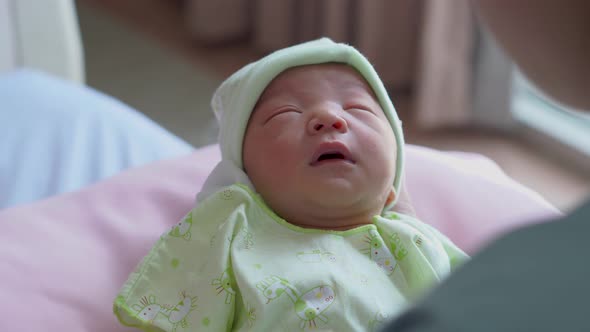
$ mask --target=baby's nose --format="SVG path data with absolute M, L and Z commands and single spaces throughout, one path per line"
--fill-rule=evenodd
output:
M 346 121 L 340 116 L 331 112 L 323 112 L 314 114 L 309 120 L 307 128 L 309 133 L 313 135 L 322 132 L 333 130 L 338 131 L 336 132 L 344 133 L 348 131 L 348 126 Z

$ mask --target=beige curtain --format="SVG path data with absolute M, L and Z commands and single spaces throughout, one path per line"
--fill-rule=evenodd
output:
M 412 91 L 414 98 L 413 118 L 419 127 L 430 128 L 465 124 L 471 120 L 473 62 L 474 46 L 474 19 L 469 6 L 469 0 L 312 0 L 189 0 L 187 10 L 188 25 L 196 39 L 210 43 L 230 42 L 237 39 L 247 40 L 262 54 L 300 42 L 324 36 L 354 45 L 373 63 L 387 87 L 393 92 Z
M 430 128 L 465 125 L 472 120 L 472 108 L 471 91 L 473 71 L 474 29 L 473 18 L 468 0 L 455 0 L 451 1 L 427 0 L 424 7 L 424 22 L 421 46 L 419 74 L 418 74 L 414 115 L 416 124 L 423 128 Z
M 239 0 L 189 0 L 187 8 L 188 25 L 196 39 L 210 43 L 218 43 L 248 37 L 255 48 L 264 53 L 304 41 L 326 36 L 338 41 L 352 44 L 370 59 L 386 84 L 393 89 L 411 88 L 416 80 L 416 64 L 422 12 L 422 0 L 373 0 L 369 1 L 357 0 L 259 0 L 255 1 Z

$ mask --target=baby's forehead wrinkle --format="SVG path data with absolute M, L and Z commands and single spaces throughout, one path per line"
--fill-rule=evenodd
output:
M 351 95 L 356 96 L 361 96 L 368 92 L 369 95 L 374 96 L 372 89 L 368 86 L 357 80 L 349 80 L 336 82 L 328 80 L 320 80 L 319 89 L 316 83 L 316 86 L 309 86 L 300 80 L 294 81 L 283 81 L 276 85 L 269 86 L 269 88 L 264 91 L 259 100 L 261 103 L 269 99 L 294 99 L 303 100 L 310 99 L 314 97 L 323 97 L 329 95 L 339 95 L 343 97 Z
M 253 113 L 262 106 L 269 102 L 277 101 L 283 104 L 287 103 L 304 103 L 317 97 L 322 98 L 325 94 L 335 95 L 342 99 L 351 98 L 362 98 L 366 94 L 370 95 L 377 104 L 380 104 L 377 97 L 371 86 L 357 69 L 346 64 L 334 63 L 325 64 L 311 65 L 291 68 L 284 71 L 274 78 L 262 92 L 253 110 Z M 321 84 L 319 89 L 315 85 L 313 88 L 304 83 L 310 80 L 319 80 Z
M 266 88 L 262 92 L 258 100 L 257 105 L 263 103 L 269 99 L 284 96 L 292 96 L 294 91 L 296 91 L 297 84 L 294 84 L 293 80 L 288 80 L 283 77 L 283 74 L 280 74 L 279 76 L 272 80 Z

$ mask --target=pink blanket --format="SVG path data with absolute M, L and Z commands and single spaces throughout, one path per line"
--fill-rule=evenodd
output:
M 219 153 L 216 146 L 209 146 L 184 157 L 159 162 L 125 172 L 77 192 L 55 197 L 28 205 L 0 211 L 0 313 L 0 331 L 125 331 L 130 330 L 119 326 L 111 312 L 112 300 L 127 276 L 161 234 L 170 227 L 191 208 L 195 196 L 207 175 L 219 159 Z M 475 154 L 441 152 L 408 145 L 407 162 L 407 182 L 418 216 L 424 221 L 436 227 L 468 252 L 472 253 L 498 234 L 525 224 L 557 216 L 559 212 L 537 194 L 510 179 L 490 160 Z

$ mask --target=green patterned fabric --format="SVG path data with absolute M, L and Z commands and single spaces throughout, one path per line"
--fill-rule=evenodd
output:
M 411 217 L 396 213 L 373 217 L 373 223 L 346 231 L 328 231 L 302 228 L 289 224 L 271 211 L 256 194 L 242 184 L 224 188 L 200 203 L 170 231 L 164 234 L 125 284 L 115 301 L 114 312 L 124 325 L 139 327 L 146 331 L 292 331 L 296 330 L 369 331 L 377 329 L 381 323 L 398 315 L 415 299 L 446 276 L 468 257 L 435 229 Z

